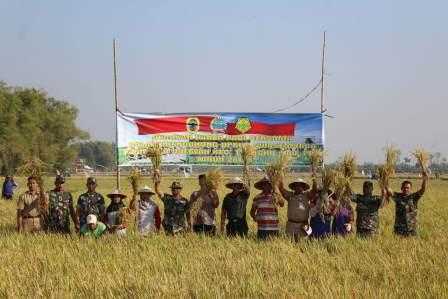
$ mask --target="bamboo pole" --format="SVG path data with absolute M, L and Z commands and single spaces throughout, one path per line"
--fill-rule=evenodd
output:
M 115 37 L 113 40 L 113 55 L 114 77 L 114 87 L 115 109 L 115 118 L 116 140 L 116 178 L 117 188 L 120 189 L 120 174 L 119 159 L 118 138 L 118 115 L 119 111 L 118 106 L 117 82 L 117 78 L 116 59 L 116 48 Z

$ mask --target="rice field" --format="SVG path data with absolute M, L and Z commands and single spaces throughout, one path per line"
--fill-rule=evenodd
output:
M 283 236 L 271 241 L 259 242 L 255 240 L 256 224 L 248 217 L 249 239 L 227 239 L 221 235 L 211 238 L 190 234 L 178 237 L 168 237 L 162 234 L 142 238 L 131 233 L 123 239 L 110 236 L 100 239 L 80 239 L 74 234 L 69 237 L 54 235 L 21 236 L 16 233 L 15 202 L 0 200 L 0 297 L 11 298 L 25 297 L 74 298 L 128 297 L 137 298 L 171 297 L 192 298 L 305 298 L 443 298 L 448 296 L 448 216 L 448 181 L 431 180 L 429 189 L 419 203 L 419 217 L 420 229 L 417 238 L 402 239 L 393 235 L 394 207 L 392 202 L 380 211 L 381 236 L 370 239 L 362 239 L 351 236 L 347 238 L 332 238 L 320 241 L 293 243 Z M 66 190 L 72 192 L 75 198 L 85 191 L 85 178 L 67 178 Z M 97 191 L 106 194 L 112 190 L 115 182 L 114 178 L 99 177 Z M 192 191 L 198 189 L 197 179 L 182 179 L 184 186 L 183 194 L 188 198 Z M 131 195 L 132 186 L 124 176 L 122 182 L 125 193 Z M 286 208 L 281 208 L 281 231 L 285 230 Z M 17 178 L 20 187 L 15 196 L 25 190 L 25 178 Z M 172 179 L 163 177 L 162 186 L 166 193 Z M 354 190 L 360 193 L 362 181 L 354 179 Z M 152 180 L 145 176 L 140 182 L 141 187 L 146 184 L 152 186 Z M 399 189 L 400 180 L 390 180 L 395 191 Z M 221 186 L 218 191 L 221 199 L 228 190 Z M 47 178 L 46 187 L 52 186 L 53 178 Z M 420 182 L 414 180 L 414 190 L 418 189 Z M 376 183 L 374 193 L 380 193 Z M 164 207 L 157 198 L 158 207 Z

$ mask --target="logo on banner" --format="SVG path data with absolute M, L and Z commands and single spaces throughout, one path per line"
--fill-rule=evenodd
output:
M 210 124 L 210 129 L 211 127 L 212 131 L 219 132 L 225 132 L 225 130 L 227 127 L 227 122 L 222 118 L 216 117 L 218 118 L 213 118 Z
M 199 130 L 200 126 L 200 122 L 198 118 L 188 118 L 186 121 L 186 127 L 188 132 L 193 133 L 197 133 Z
M 249 119 L 250 118 L 244 117 L 240 117 L 237 121 L 235 125 L 235 127 L 239 132 L 243 134 L 247 132 L 251 129 L 251 123 Z

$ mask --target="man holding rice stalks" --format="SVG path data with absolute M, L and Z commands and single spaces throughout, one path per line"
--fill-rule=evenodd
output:
M 142 235 L 150 235 L 148 234 L 159 232 L 161 223 L 161 219 L 160 212 L 158 205 L 152 200 L 151 196 L 155 194 L 151 188 L 146 186 L 139 190 L 140 199 L 137 204 L 136 198 L 133 198 L 130 204 L 130 209 L 137 212 L 137 226 L 138 232 Z M 135 206 L 138 205 L 138 207 Z
M 28 190 L 24 194 L 20 195 L 19 199 L 17 203 L 17 215 L 18 233 L 35 233 L 43 231 L 44 225 L 41 215 L 40 210 L 40 192 L 37 178 L 34 176 L 29 176 L 27 182 Z
M 232 189 L 232 192 L 227 194 L 224 198 L 222 206 L 221 219 L 221 232 L 224 232 L 224 227 L 226 227 L 227 236 L 234 236 L 247 237 L 248 231 L 248 227 L 246 219 L 246 212 L 247 202 L 250 195 L 250 186 L 246 185 L 242 179 L 236 177 L 226 184 L 226 188 Z M 226 218 L 229 220 L 226 226 Z
M 77 231 L 79 230 L 79 224 L 77 220 L 76 214 L 73 203 L 73 198 L 71 193 L 64 191 L 65 178 L 59 174 L 55 180 L 55 189 L 48 192 L 49 205 L 48 209 L 47 222 L 47 230 L 50 232 L 59 233 L 70 234 L 70 215 Z
M 378 196 L 372 195 L 373 191 L 373 183 L 370 181 L 365 181 L 363 184 L 363 194 L 353 194 L 350 199 L 357 204 L 356 209 L 356 234 L 363 237 L 377 235 L 379 234 L 379 220 L 378 211 L 382 206 L 384 201 L 383 200 L 385 193 L 382 189 L 382 195 Z M 348 192 L 352 193 L 351 190 Z
M 155 182 L 155 190 L 157 194 L 164 204 L 164 217 L 162 223 L 166 234 L 170 235 L 174 235 L 185 232 L 187 230 L 186 219 L 186 212 L 188 208 L 188 200 L 181 195 L 182 185 L 178 182 L 173 182 L 170 188 L 171 188 L 172 194 L 167 194 L 163 192 L 160 188 L 160 184 L 161 180 L 158 172 L 155 172 L 154 178 Z
M 257 223 L 258 229 L 257 236 L 259 240 L 262 240 L 277 236 L 279 235 L 279 218 L 276 203 L 281 207 L 285 206 L 284 205 L 284 200 L 280 196 L 277 200 L 273 193 L 273 187 L 271 182 L 266 176 L 254 184 L 255 188 L 263 191 L 255 197 L 250 211 L 251 216 Z
M 283 183 L 283 179 L 280 183 L 279 190 L 288 203 L 287 210 L 287 214 L 288 220 L 286 226 L 286 235 L 297 242 L 300 239 L 308 237 L 311 232 L 309 229 L 309 223 L 308 223 L 310 208 L 310 203 L 316 193 L 317 187 L 314 175 L 313 180 L 312 188 L 309 192 L 310 186 L 303 179 L 299 178 L 289 184 L 289 187 L 293 192 L 286 190 Z
M 403 181 L 401 185 L 401 193 L 393 192 L 390 187 L 386 187 L 387 196 L 391 196 L 395 203 L 396 211 L 394 230 L 395 234 L 403 237 L 416 236 L 417 232 L 418 224 L 417 209 L 419 200 L 425 192 L 428 178 L 428 175 L 424 171 L 423 178 L 421 188 L 416 192 L 412 194 L 412 183 L 407 180 Z
M 78 199 L 77 206 L 76 214 L 81 227 L 86 224 L 86 220 L 87 216 L 91 214 L 95 215 L 99 219 L 103 219 L 105 211 L 105 203 L 104 198 L 101 194 L 96 192 L 97 182 L 96 178 L 92 177 L 88 177 L 86 182 L 87 192 L 80 195 Z
M 219 198 L 217 193 L 215 189 L 207 187 L 207 178 L 205 174 L 201 174 L 198 178 L 199 182 L 200 190 L 194 191 L 191 195 L 189 203 L 189 207 L 193 207 L 197 201 L 198 206 L 197 210 L 193 209 L 192 213 L 196 213 L 193 216 L 193 231 L 196 233 L 204 233 L 210 235 L 216 235 L 215 216 L 215 210 L 219 205 Z

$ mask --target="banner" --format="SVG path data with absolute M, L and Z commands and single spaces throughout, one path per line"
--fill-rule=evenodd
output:
M 155 114 L 125 113 L 117 112 L 117 142 L 119 153 L 119 166 L 143 166 L 152 164 L 145 154 L 148 148 L 153 143 L 158 143 L 163 150 L 162 165 L 210 165 L 235 166 L 242 165 L 241 149 L 244 144 L 251 143 L 256 150 L 256 157 L 250 165 L 263 166 L 278 157 L 279 153 L 285 153 L 291 156 L 290 166 L 297 166 L 310 165 L 306 157 L 306 152 L 316 148 L 324 149 L 324 130 L 322 114 L 278 114 L 256 113 L 200 113 L 178 114 Z

